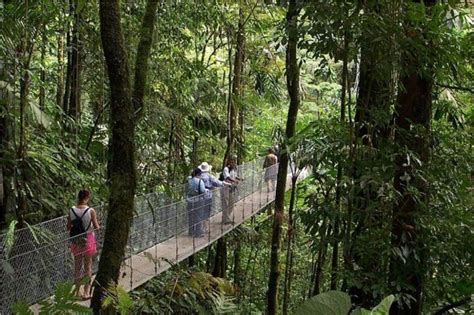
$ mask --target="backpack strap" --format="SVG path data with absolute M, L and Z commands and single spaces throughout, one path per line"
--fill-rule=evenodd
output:
M 88 231 L 91 225 L 92 217 L 91 215 L 89 222 L 89 223 L 85 229 L 86 233 Z M 81 217 L 81 221 L 82 223 L 82 219 L 87 212 L 89 211 L 90 207 L 88 207 L 84 212 Z

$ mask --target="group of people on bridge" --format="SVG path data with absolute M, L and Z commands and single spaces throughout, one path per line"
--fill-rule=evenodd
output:
M 224 167 L 217 178 L 211 174 L 212 166 L 205 162 L 193 169 L 191 176 L 188 177 L 186 187 L 187 207 L 189 230 L 189 235 L 193 237 L 202 237 L 209 232 L 209 217 L 211 216 L 213 201 L 213 191 L 220 188 L 221 197 L 222 219 L 222 224 L 233 224 L 234 221 L 232 217 L 233 207 L 236 197 L 237 187 L 243 178 L 238 175 L 236 159 L 231 157 L 227 159 Z M 267 185 L 267 193 L 275 189 L 276 168 L 271 166 L 276 166 L 278 159 L 273 148 L 269 148 L 266 155 L 263 167 L 265 170 L 265 181 Z
M 237 186 L 242 179 L 237 175 L 237 166 L 235 158 L 228 158 L 224 167 L 218 178 L 211 174 L 212 166 L 205 162 L 201 163 L 198 167 L 194 168 L 191 175 L 187 180 L 186 189 L 187 208 L 189 228 L 189 235 L 195 237 L 203 237 L 209 230 L 209 224 L 208 220 L 211 214 L 212 208 L 213 191 L 221 187 L 221 199 L 223 211 L 222 218 L 223 224 L 233 224 L 232 214 L 235 190 Z

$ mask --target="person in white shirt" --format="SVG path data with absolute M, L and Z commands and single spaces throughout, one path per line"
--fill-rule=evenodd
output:
M 223 207 L 223 215 L 222 220 L 224 224 L 233 224 L 234 222 L 232 215 L 235 198 L 236 185 L 242 180 L 238 177 L 237 170 L 237 166 L 235 158 L 229 158 L 222 172 L 223 181 L 227 184 L 223 189 L 222 205 Z

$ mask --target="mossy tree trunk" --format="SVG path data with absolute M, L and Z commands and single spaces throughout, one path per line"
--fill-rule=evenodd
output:
M 110 125 L 111 131 L 110 155 L 108 168 L 110 173 L 110 194 L 108 204 L 108 213 L 103 248 L 99 264 L 99 269 L 95 280 L 94 293 L 91 305 L 96 315 L 100 312 L 102 299 L 104 295 L 104 290 L 111 284 L 117 283 L 130 229 L 130 225 L 133 215 L 136 180 L 135 155 L 135 123 L 130 82 L 129 62 L 126 52 L 120 19 L 120 0 L 100 0 L 100 24 L 102 45 L 107 66 L 111 93 L 110 112 L 111 121 Z
M 134 199 L 136 184 L 135 149 L 135 141 L 134 137 L 137 118 L 141 117 L 147 80 L 148 64 L 151 49 L 157 10 L 160 0 L 148 0 L 145 13 L 143 18 L 135 65 L 134 87 L 132 92 L 130 85 L 130 77 L 129 68 L 120 21 L 120 0 L 111 1 L 101 0 L 100 5 L 101 36 L 110 84 L 111 96 L 111 126 L 112 136 L 109 148 L 109 163 L 108 167 L 110 182 L 109 211 L 104 239 L 104 245 L 99 266 L 93 299 L 91 303 L 95 313 L 100 312 L 103 295 L 103 288 L 110 283 L 117 283 L 124 252 L 128 239 L 130 225 L 133 215 Z

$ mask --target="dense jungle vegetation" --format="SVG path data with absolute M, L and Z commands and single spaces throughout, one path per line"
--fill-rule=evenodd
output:
M 395 301 L 379 314 L 467 314 L 474 310 L 474 187 L 474 2 L 470 0 L 170 0 L 4 0 L 0 2 L 0 230 L 5 233 L 67 214 L 79 189 L 90 188 L 93 206 L 103 204 L 107 225 L 91 306 L 94 313 L 193 314 L 323 314 L 313 297 L 331 290 L 337 303 L 365 315 L 387 297 Z M 133 216 L 135 196 L 157 191 L 166 192 L 183 183 L 193 168 L 206 160 L 218 173 L 227 157 L 236 156 L 239 163 L 264 156 L 271 145 L 280 147 L 275 203 L 225 237 L 128 294 L 119 287 L 107 289 L 107 284 L 117 282 Z M 298 177 L 293 165 L 312 173 L 289 192 L 286 188 L 287 176 Z

